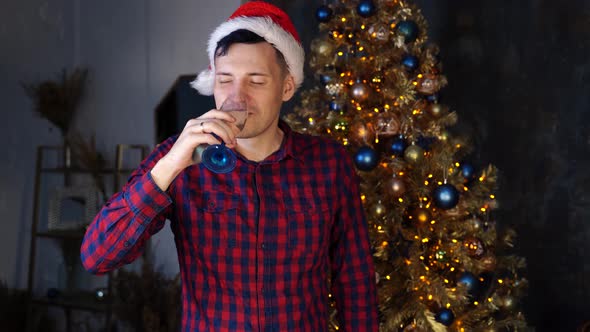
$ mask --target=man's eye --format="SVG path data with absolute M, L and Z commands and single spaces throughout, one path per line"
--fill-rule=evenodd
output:
M 226 80 L 222 81 L 219 81 L 220 84 L 224 84 L 229 83 L 232 81 Z
M 252 84 L 258 85 L 262 85 L 266 83 L 265 82 L 259 81 L 252 81 Z

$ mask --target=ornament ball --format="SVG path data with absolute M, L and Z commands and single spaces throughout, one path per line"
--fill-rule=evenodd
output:
M 393 196 L 393 197 L 398 198 L 402 196 L 405 192 L 406 191 L 406 187 L 405 182 L 401 179 L 397 177 L 393 177 L 390 183 L 391 192 Z
M 351 93 L 354 99 L 361 102 L 367 100 L 369 96 L 369 89 L 367 85 L 361 82 L 356 82 L 351 88 Z
M 396 156 L 402 156 L 407 147 L 407 143 L 403 136 L 400 135 L 399 137 L 395 138 L 391 144 L 390 149 L 392 153 Z
M 412 71 L 418 68 L 419 63 L 418 58 L 412 55 L 406 55 L 402 58 L 401 62 L 404 67 L 409 70 Z
M 468 181 L 470 181 L 474 179 L 475 177 L 475 169 L 471 164 L 467 163 L 463 163 L 462 165 L 461 163 L 460 169 L 462 176 Z
M 331 18 L 333 13 L 332 9 L 325 5 L 321 5 L 316 11 L 316 19 L 320 22 L 324 23 L 329 21 Z
M 375 14 L 376 9 L 375 4 L 370 0 L 362 0 L 357 6 L 357 13 L 362 17 L 366 18 L 371 16 Z
M 377 166 L 379 160 L 377 152 L 373 149 L 367 146 L 363 146 L 358 150 L 354 156 L 354 161 L 357 168 L 362 171 L 369 171 L 373 169 Z
M 455 318 L 453 313 L 451 310 L 447 309 L 443 309 L 437 313 L 435 317 L 435 320 L 441 323 L 446 326 L 450 326 L 453 322 Z
M 477 287 L 479 283 L 478 279 L 475 275 L 467 271 L 462 273 L 459 277 L 457 281 L 457 284 L 461 284 L 465 286 L 468 292 L 471 294 L 475 293 L 477 291 Z
M 418 36 L 419 28 L 417 24 L 413 21 L 402 21 L 397 24 L 396 28 L 398 33 L 403 36 L 406 43 L 410 43 L 414 41 L 415 41 Z
M 405 160 L 412 164 L 417 164 L 421 162 L 423 160 L 424 156 L 424 150 L 420 147 L 417 145 L 411 145 L 405 150 L 404 155 Z
M 452 209 L 456 206 L 459 200 L 459 193 L 453 185 L 449 184 L 443 184 L 436 188 L 433 192 L 433 200 L 436 206 L 444 210 Z

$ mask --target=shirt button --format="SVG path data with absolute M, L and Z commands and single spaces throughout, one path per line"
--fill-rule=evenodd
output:
M 208 205 L 210 208 L 214 208 L 216 204 L 215 203 L 214 201 L 210 201 L 209 200 Z
M 261 246 L 262 249 L 266 249 L 266 244 L 264 243 L 262 243 Z
M 129 247 L 130 245 L 131 244 L 127 241 L 125 241 L 124 244 L 125 247 Z

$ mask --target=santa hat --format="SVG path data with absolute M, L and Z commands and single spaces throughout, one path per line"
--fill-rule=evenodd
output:
M 209 68 L 199 73 L 196 79 L 191 83 L 192 87 L 196 89 L 203 95 L 213 95 L 215 73 L 214 60 L 216 47 L 219 41 L 234 31 L 242 29 L 248 30 L 257 34 L 275 47 L 284 57 L 290 73 L 294 78 L 297 89 L 302 84 L 304 77 L 303 69 L 304 65 L 304 51 L 298 34 L 293 24 L 288 16 L 285 12 L 271 4 L 259 1 L 252 1 L 244 4 L 237 9 L 227 20 L 214 30 L 209 39 L 207 50 L 210 64 Z

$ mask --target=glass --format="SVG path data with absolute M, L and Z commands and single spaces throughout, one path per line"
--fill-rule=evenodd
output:
M 231 172 L 235 168 L 237 161 L 237 157 L 234 151 L 228 148 L 222 140 L 222 143 L 212 145 L 204 144 L 197 147 L 194 152 L 193 159 L 196 163 L 203 163 L 204 166 L 211 171 L 217 173 L 226 173 Z M 236 120 L 235 124 L 241 131 L 244 127 L 247 119 L 247 105 L 246 101 L 243 97 L 235 95 L 230 95 L 223 103 L 219 110 L 221 111 L 230 113 Z M 218 138 L 215 134 L 211 134 Z

